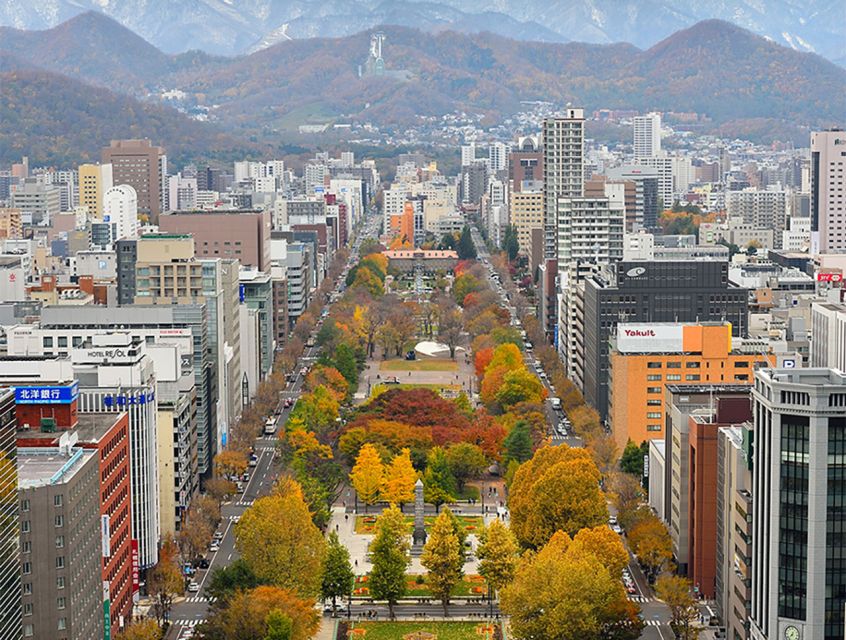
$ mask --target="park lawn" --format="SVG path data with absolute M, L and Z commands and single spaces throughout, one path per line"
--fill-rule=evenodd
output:
M 363 640 L 402 640 L 404 636 L 418 632 L 426 632 L 434 634 L 436 640 L 486 640 L 494 638 L 493 624 L 485 622 L 356 622 L 352 627 L 348 638 Z
M 475 573 L 463 577 L 454 587 L 451 596 L 456 597 L 464 597 L 483 598 L 487 596 L 487 588 L 484 579 Z M 432 594 L 426 583 L 426 574 L 406 574 L 407 591 L 404 598 L 431 598 Z M 365 597 L 369 596 L 368 581 L 368 575 L 356 576 L 354 596 Z
M 411 384 L 401 383 L 399 384 L 377 384 L 372 386 L 369 400 L 371 401 L 383 393 L 392 389 L 402 389 L 406 390 L 420 388 L 430 389 L 436 392 L 441 393 L 446 390 L 457 393 L 462 391 L 461 386 L 452 384 L 439 384 L 427 383 Z
M 357 515 L 355 523 L 355 533 L 361 535 L 371 535 L 375 534 L 374 526 L 376 519 L 376 515 Z M 457 515 L 460 524 L 463 525 L 467 534 L 477 534 L 483 526 L 483 520 L 481 516 L 467 516 Z M 424 525 L 428 532 L 434 522 L 435 516 L 424 516 Z M 410 533 L 413 527 L 414 516 L 409 514 L 405 518 Z
M 422 359 L 409 361 L 402 359 L 385 360 L 380 363 L 380 370 L 385 371 L 422 371 L 426 372 L 447 371 L 458 371 L 458 365 L 455 361 L 447 359 Z

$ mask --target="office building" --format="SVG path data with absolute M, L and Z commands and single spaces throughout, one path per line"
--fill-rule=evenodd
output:
M 641 228 L 649 230 L 656 229 L 658 225 L 659 207 L 659 174 L 656 168 L 638 165 L 628 165 L 613 169 L 609 169 L 608 178 L 634 183 L 634 200 L 631 213 L 627 202 L 626 230 L 629 232 Z
M 167 211 L 180 210 L 192 210 L 197 208 L 197 194 L 198 190 L 196 177 L 187 177 L 180 174 L 168 177 L 168 204 Z M 275 192 L 275 182 L 272 177 L 268 179 L 274 184 L 270 192 Z
M 272 311 L 273 307 L 273 293 L 270 275 L 256 270 L 241 269 L 239 277 L 241 290 L 242 302 L 247 308 L 257 310 L 259 325 L 259 364 L 260 378 L 256 383 L 266 378 L 272 370 L 274 355 L 274 335 Z
M 521 192 L 524 187 L 524 183 L 530 183 L 532 189 L 542 188 L 543 176 L 543 155 L 539 138 L 535 136 L 520 137 L 510 155 L 510 169 L 509 176 L 512 186 L 512 191 Z
M 665 156 L 654 156 L 650 157 L 637 157 L 633 160 L 635 165 L 651 168 L 653 172 L 657 172 L 658 184 L 658 210 L 669 209 L 673 204 L 675 199 L 676 189 L 674 178 L 674 158 Z
M 633 125 L 633 146 L 634 156 L 638 158 L 656 156 L 660 155 L 661 151 L 661 114 L 653 112 L 642 116 L 636 116 L 632 119 Z
M 135 304 L 189 304 L 203 297 L 202 264 L 194 259 L 194 239 L 191 235 L 181 234 L 146 234 L 137 240 L 137 250 L 135 282 L 136 289 L 134 299 Z
M 137 237 L 139 225 L 138 218 L 138 199 L 134 188 L 129 185 L 121 184 L 107 190 L 103 196 L 103 218 L 104 222 L 116 225 L 115 239 Z
M 79 190 L 78 201 L 80 206 L 87 207 L 90 217 L 102 218 L 104 214 L 103 205 L 103 195 L 114 186 L 111 164 L 93 164 L 87 163 L 79 166 L 78 171 L 78 178 Z
M 611 341 L 609 357 L 609 378 L 608 415 L 614 437 L 621 449 L 630 441 L 638 444 L 646 440 L 664 438 L 664 387 L 666 383 L 727 384 L 751 384 L 755 367 L 774 365 L 774 355 L 757 353 L 739 343 L 732 345 L 731 326 L 724 322 L 706 323 L 619 323 L 616 327 L 616 337 Z
M 510 223 L 515 229 L 520 250 L 523 255 L 529 255 L 531 251 L 531 237 L 533 229 L 543 229 L 543 191 L 539 188 L 531 190 L 524 186 L 522 190 L 511 190 L 510 195 Z M 541 183 L 536 183 L 539 187 Z
M 297 320 L 307 308 L 311 298 L 311 292 L 314 287 L 311 265 L 312 259 L 310 246 L 301 242 L 296 242 L 287 244 L 286 265 L 288 288 L 288 296 L 287 305 L 290 330 L 295 325 Z
M 490 144 L 488 151 L 488 160 L 491 172 L 497 172 L 504 171 L 508 166 L 509 147 L 507 144 L 500 142 L 494 142 Z
M 61 201 L 60 190 L 57 185 L 43 183 L 36 178 L 26 178 L 13 192 L 11 196 L 11 207 L 20 210 L 23 223 L 30 225 L 49 225 L 52 219 L 61 212 Z
M 781 190 L 759 190 L 750 188 L 737 191 L 727 191 L 726 196 L 726 210 L 729 218 L 740 218 L 744 224 L 757 228 L 769 230 L 774 236 L 775 244 L 764 245 L 773 248 L 781 248 L 782 232 L 787 229 L 789 209 L 788 204 L 788 192 Z
M 754 640 L 793 638 L 804 640 L 834 640 L 843 637 L 846 600 L 846 562 L 843 535 L 846 528 L 846 374 L 838 369 L 764 369 L 757 371 L 753 389 L 754 435 L 752 477 L 753 514 L 752 523 L 751 636 Z
M 811 308 L 811 335 L 810 366 L 817 368 L 831 368 L 846 371 L 846 304 L 838 303 L 812 303 Z
M 96 452 L 75 446 L 75 437 L 64 434 L 58 447 L 21 448 L 18 452 L 18 498 L 20 502 L 20 560 L 22 587 L 23 638 L 48 638 L 60 640 L 86 640 L 103 637 L 104 608 L 102 574 L 102 543 L 100 509 L 99 459 Z
M 148 221 L 156 223 L 161 212 L 167 209 L 167 158 L 163 148 L 152 146 L 149 140 L 112 140 L 110 146 L 101 149 L 101 164 L 111 164 L 113 183 L 117 185 L 130 185 L 136 192 L 138 214 Z
M 708 260 L 689 261 L 619 262 L 587 277 L 584 282 L 583 323 L 576 326 L 577 344 L 583 345 L 584 379 L 583 392 L 588 403 L 595 408 L 603 418 L 607 417 L 609 338 L 615 334 L 618 323 L 687 322 L 729 322 L 734 336 L 746 335 L 748 328 L 747 317 L 748 299 L 746 290 L 733 287 L 728 283 L 728 263 Z
M 160 231 L 173 234 L 190 234 L 194 237 L 195 253 L 197 258 L 222 258 L 239 260 L 243 266 L 269 271 L 270 263 L 270 245 L 271 221 L 270 209 L 265 210 L 203 211 L 186 211 L 172 212 L 162 216 L 159 222 Z
M 846 252 L 846 193 L 843 189 L 843 183 L 846 178 L 846 163 L 843 158 L 846 151 L 846 132 L 837 129 L 811 133 L 811 193 L 812 253 L 839 253 Z
M 584 194 L 584 109 L 566 109 L 564 116 L 546 119 L 543 124 L 543 160 L 545 252 L 545 259 L 557 259 L 558 205 L 560 198 L 581 198 Z
M 12 208 L 0 207 L 0 239 L 22 239 L 22 223 L 21 210 L 16 208 Z
M 22 587 L 20 569 L 20 512 L 17 491 L 18 483 L 15 404 L 15 392 L 11 389 L 2 389 L 0 393 L 0 488 L 0 513 L 2 517 L 0 521 L 0 640 L 19 640 L 22 636 L 22 604 L 21 599 Z

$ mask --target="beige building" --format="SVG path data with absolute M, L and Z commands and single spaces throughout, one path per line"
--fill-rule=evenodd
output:
M 89 214 L 93 217 L 102 218 L 103 214 L 103 194 L 113 186 L 112 164 L 95 164 L 87 163 L 79 166 L 78 173 L 79 205 L 88 207 Z
M 22 230 L 21 211 L 17 208 L 4 208 L 0 207 L 0 239 L 21 239 Z
M 812 228 L 812 253 L 836 253 L 846 251 L 846 194 L 842 187 L 846 172 L 843 155 L 846 151 L 846 132 L 839 130 L 811 132 L 811 197 L 810 208 Z
M 185 234 L 149 234 L 141 237 L 137 244 L 136 281 L 135 304 L 190 304 L 203 296 L 202 277 L 202 264 L 195 260 L 193 236 Z
M 510 223 L 516 230 L 520 252 L 526 255 L 531 255 L 532 229 L 543 229 L 543 190 L 528 190 L 518 191 L 512 190 L 510 194 Z

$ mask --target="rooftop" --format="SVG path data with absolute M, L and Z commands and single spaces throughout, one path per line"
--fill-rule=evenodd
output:
M 81 448 L 40 447 L 32 448 L 19 448 L 17 453 L 18 487 L 24 489 L 67 483 L 84 465 L 88 459 L 97 454 L 92 450 L 85 450 Z

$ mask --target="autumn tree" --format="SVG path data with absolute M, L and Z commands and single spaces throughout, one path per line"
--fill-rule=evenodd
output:
M 150 618 L 144 618 L 132 622 L 116 633 L 115 640 L 161 640 L 162 636 L 162 630 L 156 621 Z
M 490 599 L 513 580 L 519 556 L 519 547 L 515 537 L 507 525 L 498 519 L 493 521 L 480 532 L 477 553 L 479 561 L 478 572 L 485 580 L 488 586 L 488 595 Z
M 329 536 L 321 589 L 321 595 L 324 600 L 331 599 L 333 611 L 335 607 L 337 598 L 351 595 L 353 589 L 355 577 L 353 570 L 350 564 L 350 554 L 346 547 L 340 543 L 337 533 L 333 531 Z
M 394 605 L 406 594 L 407 586 L 405 572 L 410 562 L 408 530 L 404 515 L 396 507 L 391 506 L 380 514 L 375 526 L 376 534 L 370 546 L 370 551 L 372 562 L 369 584 L 371 596 L 376 600 L 387 601 L 391 619 L 394 619 Z
M 319 529 L 314 525 L 301 491 L 294 490 L 284 493 L 277 493 L 257 499 L 243 514 L 235 527 L 236 548 L 260 581 L 289 589 L 306 597 L 311 597 L 319 593 L 326 547 L 326 543 Z
M 546 640 L 581 640 L 585 638 L 613 637 L 618 640 L 634 640 L 639 637 L 644 625 L 637 615 L 638 608 L 627 599 L 619 577 L 612 576 L 600 560 L 592 553 L 582 553 L 574 547 L 568 535 L 560 530 L 537 552 L 528 552 L 518 565 L 513 581 L 502 589 L 500 599 L 502 611 L 510 617 L 511 635 L 519 640 L 542 638 Z
M 547 392 L 544 386 L 536 376 L 525 369 L 518 369 L 505 373 L 502 384 L 495 394 L 495 398 L 498 404 L 505 410 L 519 403 L 541 403 L 547 397 Z
M 459 492 L 463 491 L 466 481 L 477 477 L 483 473 L 487 465 L 487 459 L 480 447 L 471 443 L 463 442 L 453 444 L 446 449 L 446 457 L 449 468 L 457 484 L 457 488 Z
M 167 618 L 172 607 L 174 597 L 183 592 L 185 585 L 178 560 L 178 548 L 172 536 L 166 535 L 160 546 L 158 561 L 148 574 L 147 583 L 148 593 L 152 596 L 154 603 L 153 608 L 157 622 L 161 626 Z
M 653 580 L 663 571 L 672 560 L 673 556 L 672 545 L 672 540 L 666 526 L 655 516 L 649 511 L 627 531 L 630 544 L 640 563 L 644 567 L 647 577 Z
M 438 313 L 438 339 L 449 347 L 451 360 L 455 358 L 456 349 L 459 344 L 463 327 L 463 321 L 461 312 L 452 301 L 445 297 L 439 302 Z
M 362 446 L 355 463 L 350 474 L 350 480 L 359 498 L 367 505 L 372 505 L 379 501 L 385 486 L 385 469 L 378 451 L 374 445 L 368 443 Z
M 401 452 L 394 457 L 387 470 L 383 499 L 391 504 L 399 505 L 402 511 L 402 505 L 414 500 L 414 492 L 417 474 L 413 466 L 408 448 L 403 448 Z
M 323 385 L 318 385 L 312 392 L 301 395 L 289 416 L 289 420 L 301 420 L 306 429 L 324 435 L 330 428 L 334 427 L 339 416 L 339 403 L 333 393 Z
M 320 617 L 314 606 L 314 601 L 297 595 L 294 591 L 276 586 L 257 586 L 249 591 L 237 591 L 224 606 L 214 609 L 210 617 L 197 628 L 202 638 L 218 640 L 249 640 L 264 639 L 268 637 L 268 621 L 280 620 L 278 615 L 270 615 L 275 611 L 290 620 L 290 640 L 307 640 L 313 637 L 320 625 Z
M 248 464 L 247 456 L 244 452 L 233 449 L 227 449 L 217 454 L 214 458 L 214 466 L 216 473 L 220 476 L 225 478 L 234 477 L 239 477 L 246 471 Z
M 312 368 L 306 377 L 305 382 L 305 387 L 307 391 L 312 392 L 319 386 L 323 386 L 334 394 L 335 398 L 340 402 L 347 396 L 350 388 L 349 384 L 342 374 L 336 368 L 318 364 Z
M 573 534 L 583 528 L 597 526 L 606 522 L 608 515 L 605 499 L 599 487 L 600 475 L 589 453 L 582 448 L 572 448 L 564 444 L 554 447 L 544 447 L 535 452 L 534 456 L 517 470 L 510 491 L 509 503 L 514 533 L 523 546 L 540 548 L 558 529 Z
M 691 594 L 691 586 L 689 580 L 681 576 L 665 574 L 658 578 L 655 584 L 656 596 L 670 608 L 671 616 L 670 625 L 676 637 L 682 640 L 698 640 L 700 629 L 696 624 L 699 614 L 696 603 Z
M 445 508 L 436 519 L 431 530 L 420 559 L 422 566 L 428 570 L 427 584 L 433 596 L 441 600 L 444 610 L 444 615 L 448 617 L 448 608 L 451 592 L 463 575 L 464 555 L 458 538 L 454 531 L 449 509 Z
M 591 528 L 583 528 L 573 537 L 572 546 L 575 551 L 582 554 L 591 553 L 601 561 L 613 578 L 621 575 L 624 567 L 628 565 L 629 557 L 619 535 L 614 532 L 605 524 Z

